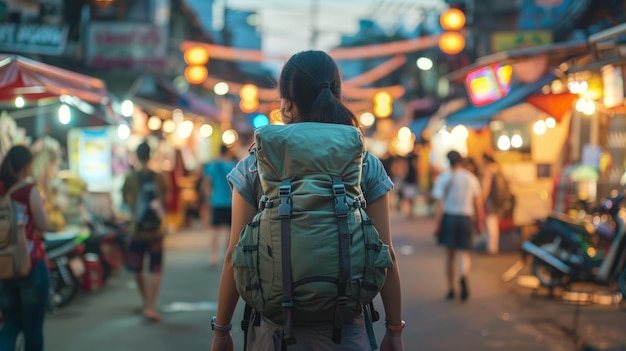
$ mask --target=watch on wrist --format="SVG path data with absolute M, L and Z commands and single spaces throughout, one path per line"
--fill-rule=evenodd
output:
M 387 330 L 396 331 L 402 331 L 405 327 L 406 324 L 404 320 L 402 320 L 400 325 L 391 325 L 387 320 L 386 322 L 386 326 Z
M 213 316 L 211 322 L 211 328 L 213 331 L 218 330 L 216 331 L 226 332 L 230 332 L 232 328 L 232 324 L 230 324 L 226 326 L 218 325 L 216 322 L 216 316 Z

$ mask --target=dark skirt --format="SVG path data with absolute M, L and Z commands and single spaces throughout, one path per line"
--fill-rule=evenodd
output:
M 438 243 L 444 247 L 465 250 L 471 249 L 472 245 L 472 236 L 473 224 L 470 216 L 456 215 L 444 214 L 442 221 L 438 238 Z

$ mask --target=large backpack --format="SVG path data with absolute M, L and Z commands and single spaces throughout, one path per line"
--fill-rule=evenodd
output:
M 504 217 L 512 214 L 515 204 L 515 198 L 511 190 L 508 182 L 502 173 L 499 171 L 494 174 L 492 184 L 493 189 L 494 193 L 493 197 L 494 199 L 494 204 L 500 213 L 501 216 Z
M 18 213 L 15 209 L 11 196 L 14 192 L 27 184 L 26 182 L 19 182 L 11 187 L 11 188 L 4 196 L 0 197 L 0 280 L 15 279 L 26 277 L 30 273 L 31 267 L 31 263 L 26 234 L 24 226 L 24 213 Z
M 365 203 L 360 186 L 364 149 L 361 135 L 355 127 L 326 123 L 303 122 L 285 126 L 271 125 L 257 129 L 255 133 L 256 155 L 258 174 L 263 194 L 258 205 L 259 211 L 241 232 L 240 239 L 233 253 L 233 263 L 236 286 L 243 299 L 256 311 L 266 318 L 284 327 L 284 338 L 287 343 L 294 343 L 293 325 L 333 324 L 333 341 L 339 344 L 342 324 L 361 314 L 382 288 L 388 269 L 392 267 L 389 247 L 382 242 L 373 224 L 364 211 Z
M 161 227 L 161 225 L 163 214 L 163 207 L 159 195 L 159 190 L 155 180 L 156 174 L 152 171 L 148 171 L 147 173 L 135 172 L 139 181 L 139 192 L 136 202 L 135 211 L 136 227 L 138 232 L 148 232 L 155 231 Z

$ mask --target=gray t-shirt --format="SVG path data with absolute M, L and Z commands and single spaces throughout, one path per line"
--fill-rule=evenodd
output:
M 256 168 L 256 159 L 253 152 L 240 161 L 234 169 L 228 174 L 227 179 L 233 188 L 247 200 L 251 204 L 256 207 L 258 204 L 259 197 L 262 192 Z M 378 199 L 393 188 L 393 184 L 386 172 L 380 160 L 366 151 L 365 153 L 362 171 L 361 188 L 367 203 L 371 203 Z

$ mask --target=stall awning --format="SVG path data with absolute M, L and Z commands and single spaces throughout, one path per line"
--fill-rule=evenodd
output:
M 20 95 L 27 101 L 32 101 L 65 95 L 73 96 L 91 104 L 100 105 L 108 103 L 108 92 L 105 84 L 102 80 L 15 55 L 0 54 L 0 101 L 11 101 Z
M 507 64 L 528 59 L 535 58 L 540 55 L 547 55 L 550 66 L 555 66 L 571 58 L 589 53 L 590 49 L 590 44 L 584 40 L 578 40 L 569 42 L 557 43 L 533 47 L 517 49 L 499 52 L 478 58 L 476 62 L 446 75 L 446 79 L 450 81 L 459 83 L 463 81 L 468 73 L 479 68 L 496 63 L 503 64 Z
M 517 86 L 512 88 L 508 95 L 493 103 L 479 107 L 471 106 L 450 114 L 446 118 L 446 124 L 451 127 L 460 124 L 465 125 L 469 127 L 480 128 L 487 126 L 494 116 L 499 112 L 521 102 L 530 95 L 540 91 L 543 86 L 552 82 L 557 77 L 553 74 L 548 74 L 534 83 Z

